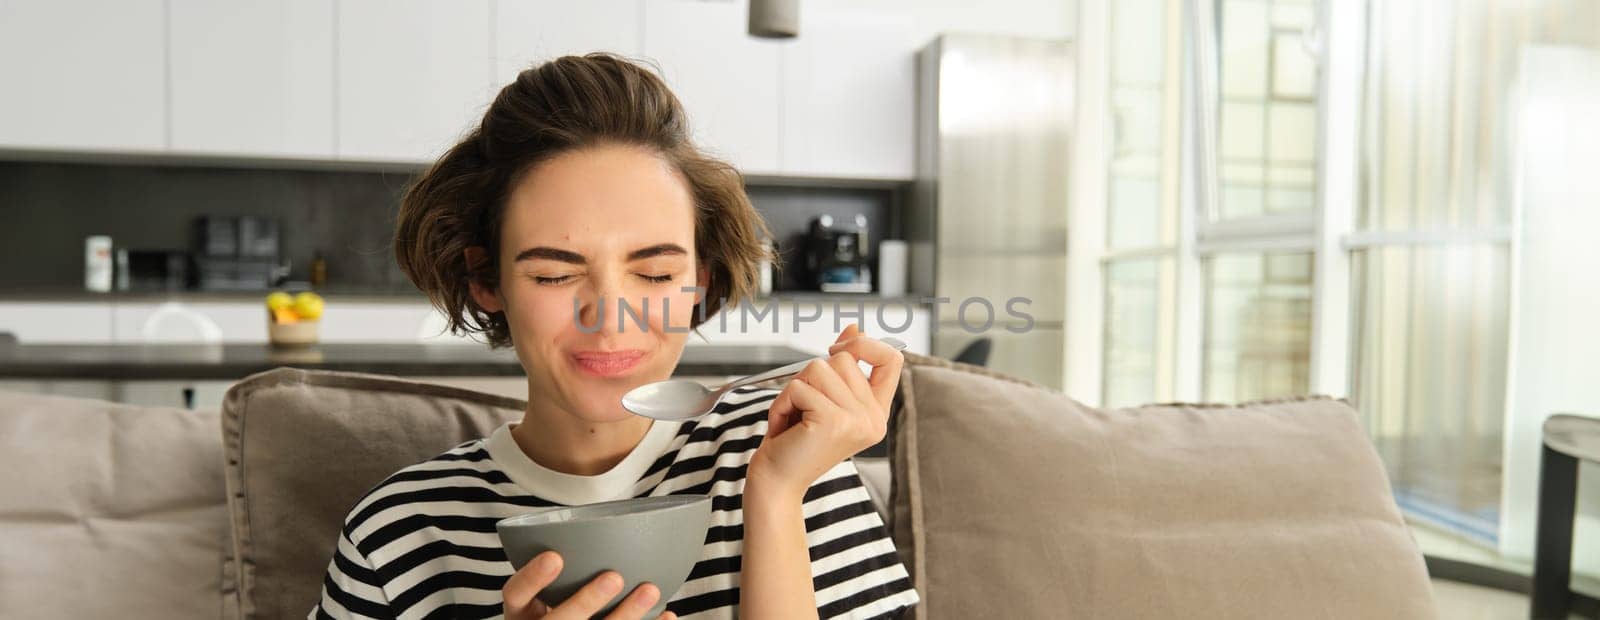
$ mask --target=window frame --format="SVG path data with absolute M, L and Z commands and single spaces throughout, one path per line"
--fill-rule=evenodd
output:
M 1172 288 L 1158 293 L 1177 308 L 1158 332 L 1166 333 L 1168 356 L 1155 356 L 1161 367 L 1152 400 L 1197 402 L 1204 398 L 1206 323 L 1205 261 L 1220 253 L 1301 251 L 1312 255 L 1312 294 L 1309 390 L 1343 398 L 1350 394 L 1351 300 L 1350 262 L 1355 246 L 1374 241 L 1374 234 L 1355 234 L 1355 206 L 1361 198 L 1360 173 L 1361 132 L 1347 129 L 1360 126 L 1365 87 L 1366 3 L 1314 0 L 1314 23 L 1306 36 L 1315 53 L 1317 91 L 1315 185 L 1310 213 L 1283 213 L 1228 220 L 1212 219 L 1219 205 L 1219 156 L 1216 132 L 1219 119 L 1218 0 L 1180 0 L 1166 5 L 1178 9 L 1178 41 L 1172 41 L 1181 52 L 1177 81 L 1180 112 L 1176 127 L 1163 127 L 1164 141 L 1175 128 L 1178 145 L 1178 199 L 1163 208 L 1176 208 L 1176 238 L 1149 247 L 1112 248 L 1109 241 L 1109 189 L 1115 137 L 1102 130 L 1082 133 L 1076 167 L 1089 182 L 1074 193 L 1075 252 L 1069 252 L 1068 285 L 1074 298 L 1098 301 L 1076 305 L 1067 322 L 1068 361 L 1063 382 L 1069 392 L 1090 403 L 1103 403 L 1110 389 L 1106 372 L 1110 265 L 1122 261 L 1154 258 L 1173 261 Z M 1108 27 L 1080 29 L 1081 57 L 1086 64 L 1098 61 L 1105 66 L 1081 70 L 1082 92 L 1100 94 L 1080 98 L 1080 110 L 1091 115 L 1103 111 L 1101 127 L 1112 121 L 1111 45 Z M 1110 0 L 1094 0 L 1080 4 L 1081 24 L 1111 24 Z

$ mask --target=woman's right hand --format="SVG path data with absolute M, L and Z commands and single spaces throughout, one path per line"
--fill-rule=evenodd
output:
M 563 560 L 555 551 L 547 551 L 532 559 L 509 579 L 502 590 L 504 615 L 509 620 L 541 619 L 550 620 L 588 620 L 619 594 L 624 584 L 621 575 L 613 571 L 606 571 L 584 586 L 568 599 L 553 609 L 536 599 L 537 594 L 550 584 L 562 570 Z M 645 583 L 637 587 L 607 616 L 606 620 L 639 620 L 659 599 L 660 591 L 654 584 Z M 656 620 L 676 620 L 676 615 L 671 612 L 663 612 Z

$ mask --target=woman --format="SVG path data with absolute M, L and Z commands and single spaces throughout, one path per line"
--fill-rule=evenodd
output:
M 650 583 L 623 594 L 617 574 L 603 573 L 558 608 L 547 608 L 535 595 L 561 572 L 563 559 L 551 551 L 512 574 L 492 524 L 536 506 L 583 504 L 637 496 L 700 494 L 717 498 L 700 560 L 661 617 L 827 618 L 891 616 L 919 600 L 848 456 L 882 439 L 903 359 L 898 352 L 848 326 L 839 336 L 827 361 L 814 363 L 782 389 L 739 389 L 711 414 L 687 422 L 660 422 L 630 414 L 619 405 L 625 391 L 672 375 L 690 329 L 752 295 L 768 229 L 746 196 L 737 171 L 695 149 L 681 105 L 654 73 L 610 54 L 561 58 L 525 71 L 492 102 L 479 127 L 446 153 L 404 196 L 395 238 L 401 268 L 449 317 L 455 333 L 483 333 L 493 348 L 512 346 L 527 374 L 529 399 L 522 420 L 389 477 L 356 505 L 347 518 L 314 617 L 432 617 L 587 618 L 619 596 L 624 598 L 610 618 L 638 619 L 662 594 Z M 615 309 L 624 302 L 634 311 L 624 319 Z

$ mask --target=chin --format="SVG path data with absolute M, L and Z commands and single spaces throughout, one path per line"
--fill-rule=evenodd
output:
M 586 421 L 597 423 L 611 423 L 625 420 L 635 415 L 621 407 L 621 400 L 624 394 L 635 387 L 649 382 L 645 377 L 648 373 L 640 373 L 636 379 L 598 378 L 579 373 L 573 373 L 570 377 L 568 394 L 570 395 L 573 412 Z
M 582 403 L 578 408 L 578 415 L 587 422 L 599 424 L 606 424 L 620 422 L 635 417 L 620 406 L 620 395 L 616 402 L 609 403 L 599 402 L 592 398 Z

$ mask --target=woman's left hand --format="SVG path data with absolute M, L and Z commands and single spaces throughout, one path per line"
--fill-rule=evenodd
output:
M 829 349 L 830 358 L 812 363 L 786 385 L 769 408 L 767 434 L 751 459 L 746 484 L 762 493 L 777 493 L 799 502 L 811 484 L 835 465 L 882 440 L 886 433 L 889 408 L 899 382 L 904 355 L 882 342 L 862 334 L 857 324 L 848 325 Z M 870 377 L 858 367 L 858 360 L 872 365 Z

